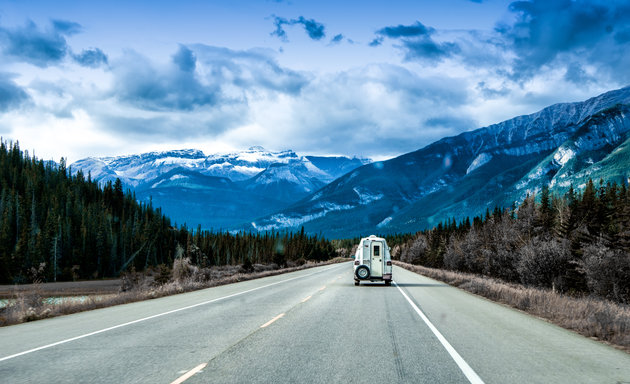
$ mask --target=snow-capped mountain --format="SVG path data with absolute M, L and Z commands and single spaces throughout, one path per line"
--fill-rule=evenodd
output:
M 321 231 L 332 237 L 345 237 L 377 232 L 410 232 L 432 226 L 445 219 L 477 215 L 497 206 L 509 207 L 514 201 L 520 201 L 526 194 L 538 192 L 545 183 L 562 193 L 572 182 L 577 188 L 589 178 L 617 181 L 627 180 L 630 175 L 629 143 L 630 121 L 630 87 L 606 93 L 583 102 L 557 104 L 530 115 L 520 116 L 494 125 L 440 140 L 417 151 L 383 162 L 377 162 L 356 169 L 288 208 L 255 221 L 248 227 L 263 230 L 304 227 L 308 231 L 316 233 Z
M 119 178 L 125 186 L 134 190 L 138 199 L 152 202 L 153 206 L 159 206 L 178 223 L 193 225 L 201 224 L 205 228 L 226 228 L 234 224 L 239 224 L 283 208 L 317 190 L 343 174 L 365 164 L 369 161 L 355 158 L 300 156 L 291 150 L 276 152 L 268 151 L 261 147 L 252 147 L 245 151 L 231 153 L 206 155 L 202 151 L 191 149 L 149 153 L 112 157 L 93 157 L 80 160 L 72 164 L 72 170 L 91 174 L 92 179 L 105 183 Z
M 119 177 L 126 185 L 136 187 L 176 168 L 183 168 L 193 170 L 207 176 L 226 177 L 233 181 L 240 181 L 250 178 L 263 171 L 271 164 L 286 163 L 300 158 L 292 151 L 270 152 L 261 147 L 252 147 L 245 151 L 225 154 L 218 154 L 206 156 L 202 151 L 193 149 L 178 150 L 111 157 L 92 157 L 80 160 L 71 165 L 75 170 L 82 169 L 84 173 L 91 172 L 92 178 L 101 181 L 114 180 Z

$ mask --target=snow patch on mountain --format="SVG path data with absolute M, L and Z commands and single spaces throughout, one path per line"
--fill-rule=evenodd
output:
M 204 162 L 205 158 L 181 158 L 169 156 L 170 157 L 157 158 L 153 161 L 153 165 L 158 166 L 169 165 L 173 165 L 184 166 L 190 168 L 195 168 L 200 166 Z
M 385 196 L 381 193 L 377 194 L 373 194 L 366 191 L 359 187 L 356 187 L 352 189 L 356 193 L 359 198 L 359 204 L 361 205 L 365 205 L 369 204 L 374 201 L 382 199 Z
M 392 217 L 390 216 L 388 217 L 387 217 L 377 224 L 376 227 L 379 228 L 385 227 L 392 219 Z
M 561 146 L 556 152 L 553 157 L 554 160 L 558 165 L 563 166 L 571 159 L 575 156 L 575 152 L 572 149 Z
M 487 153 L 482 153 L 476 157 L 471 163 L 467 169 L 465 174 L 468 174 L 478 168 L 486 164 L 493 159 L 492 155 Z
M 294 227 L 298 227 L 303 224 L 324 216 L 333 211 L 351 210 L 355 207 L 351 205 L 343 205 L 327 202 L 321 202 L 314 207 L 322 210 L 320 211 L 305 215 L 295 216 L 288 216 L 284 214 L 278 214 L 272 215 L 268 220 L 272 222 L 265 225 L 257 225 L 255 221 L 250 224 L 258 231 L 266 231 Z

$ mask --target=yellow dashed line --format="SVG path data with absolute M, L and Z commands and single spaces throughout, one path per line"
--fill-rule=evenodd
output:
M 286 314 L 283 313 L 275 317 L 266 323 L 261 326 L 260 328 L 264 328 L 268 326 L 277 320 L 281 318 Z

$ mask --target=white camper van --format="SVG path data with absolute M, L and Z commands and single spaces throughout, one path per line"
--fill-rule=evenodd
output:
M 366 238 L 362 238 L 355 254 L 354 269 L 354 273 L 355 285 L 359 285 L 361 280 L 368 281 L 384 281 L 386 285 L 390 285 L 392 280 L 392 266 L 390 252 L 385 239 L 372 235 Z

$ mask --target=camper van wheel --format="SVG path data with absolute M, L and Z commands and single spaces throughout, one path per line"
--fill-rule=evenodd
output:
M 368 267 L 364 265 L 358 266 L 355 272 L 356 277 L 360 280 L 362 279 L 364 280 L 369 279 L 370 275 L 370 271 Z
M 354 285 L 357 286 L 361 285 L 360 284 L 360 281 L 355 279 L 354 281 Z
M 391 280 L 386 280 L 384 281 L 386 286 L 391 286 Z

